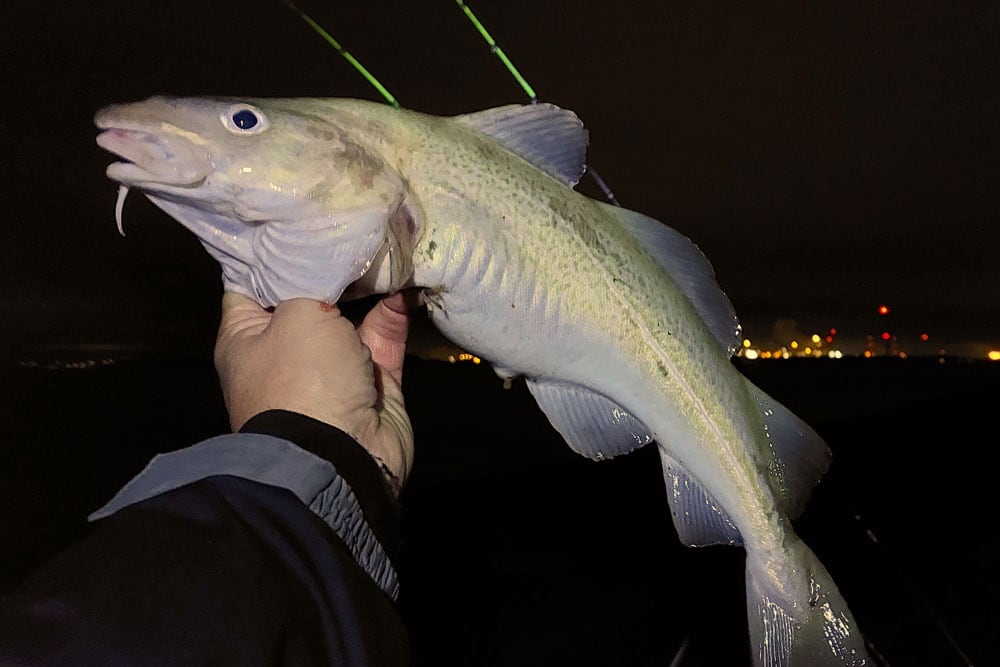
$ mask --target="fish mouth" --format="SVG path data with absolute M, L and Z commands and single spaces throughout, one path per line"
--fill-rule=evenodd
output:
M 194 188 L 200 186 L 211 172 L 211 164 L 203 149 L 181 137 L 164 135 L 141 130 L 118 127 L 105 127 L 97 138 L 97 145 L 120 158 L 107 167 L 106 173 L 109 178 L 126 186 L 144 189 L 160 189 L 164 187 Z

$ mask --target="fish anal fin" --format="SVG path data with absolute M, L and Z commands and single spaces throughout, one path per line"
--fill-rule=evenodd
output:
M 576 385 L 528 379 L 526 383 L 530 392 L 555 429 L 560 433 L 572 449 L 583 456 L 596 460 L 602 460 L 630 452 L 652 441 L 651 432 L 645 425 L 627 411 L 603 395 Z
M 680 541 L 687 546 L 705 546 L 718 544 L 739 545 L 743 543 L 741 535 L 734 522 L 715 500 L 710 493 L 691 476 L 686 469 L 665 451 L 664 446 L 659 446 L 659 452 L 673 521 Z

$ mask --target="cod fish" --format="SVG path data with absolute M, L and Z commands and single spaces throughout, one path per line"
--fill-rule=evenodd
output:
M 330 302 L 413 287 L 424 288 L 430 319 L 448 339 L 488 361 L 502 379 L 523 377 L 540 408 L 574 451 L 600 461 L 656 441 L 676 532 L 686 545 L 734 544 L 745 547 L 747 610 L 754 662 L 758 665 L 870 665 L 858 626 L 828 572 L 791 527 L 829 463 L 829 449 L 811 428 L 747 380 L 729 361 L 742 338 L 738 320 L 707 259 L 688 238 L 650 217 L 588 198 L 572 189 L 584 171 L 587 134 L 576 114 L 548 104 L 506 106 L 453 117 L 439 117 L 351 99 L 239 99 L 154 97 L 140 102 L 110 106 L 96 113 L 99 145 L 122 159 L 108 166 L 106 175 L 121 184 L 116 218 L 131 187 L 194 233 L 221 266 L 225 288 L 247 295 L 267 308 L 295 296 Z

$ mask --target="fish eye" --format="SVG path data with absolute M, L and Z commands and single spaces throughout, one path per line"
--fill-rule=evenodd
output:
M 259 109 L 247 104 L 234 104 L 225 110 L 221 116 L 221 120 L 226 129 L 235 134 L 243 135 L 252 134 L 257 134 L 264 131 L 269 125 L 266 115 Z

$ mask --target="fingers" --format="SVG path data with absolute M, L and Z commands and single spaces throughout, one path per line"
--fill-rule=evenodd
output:
M 409 306 L 408 301 L 404 292 L 397 292 L 383 298 L 380 303 L 394 312 L 398 313 L 407 314 L 409 310 Z
M 396 294 L 377 303 L 358 328 L 334 306 L 303 298 L 281 302 L 271 312 L 244 295 L 228 292 L 223 295 L 222 312 L 215 356 L 217 369 L 232 428 L 237 431 L 248 419 L 268 409 L 283 409 L 301 413 L 337 427 L 354 437 L 363 447 L 387 465 L 400 480 L 405 480 L 412 459 L 413 437 L 401 390 L 402 371 L 409 321 L 405 296 Z
M 395 294 L 379 301 L 366 316 L 358 329 L 361 339 L 371 351 L 372 361 L 399 385 L 402 381 L 402 373 L 409 322 L 408 310 L 402 294 Z

